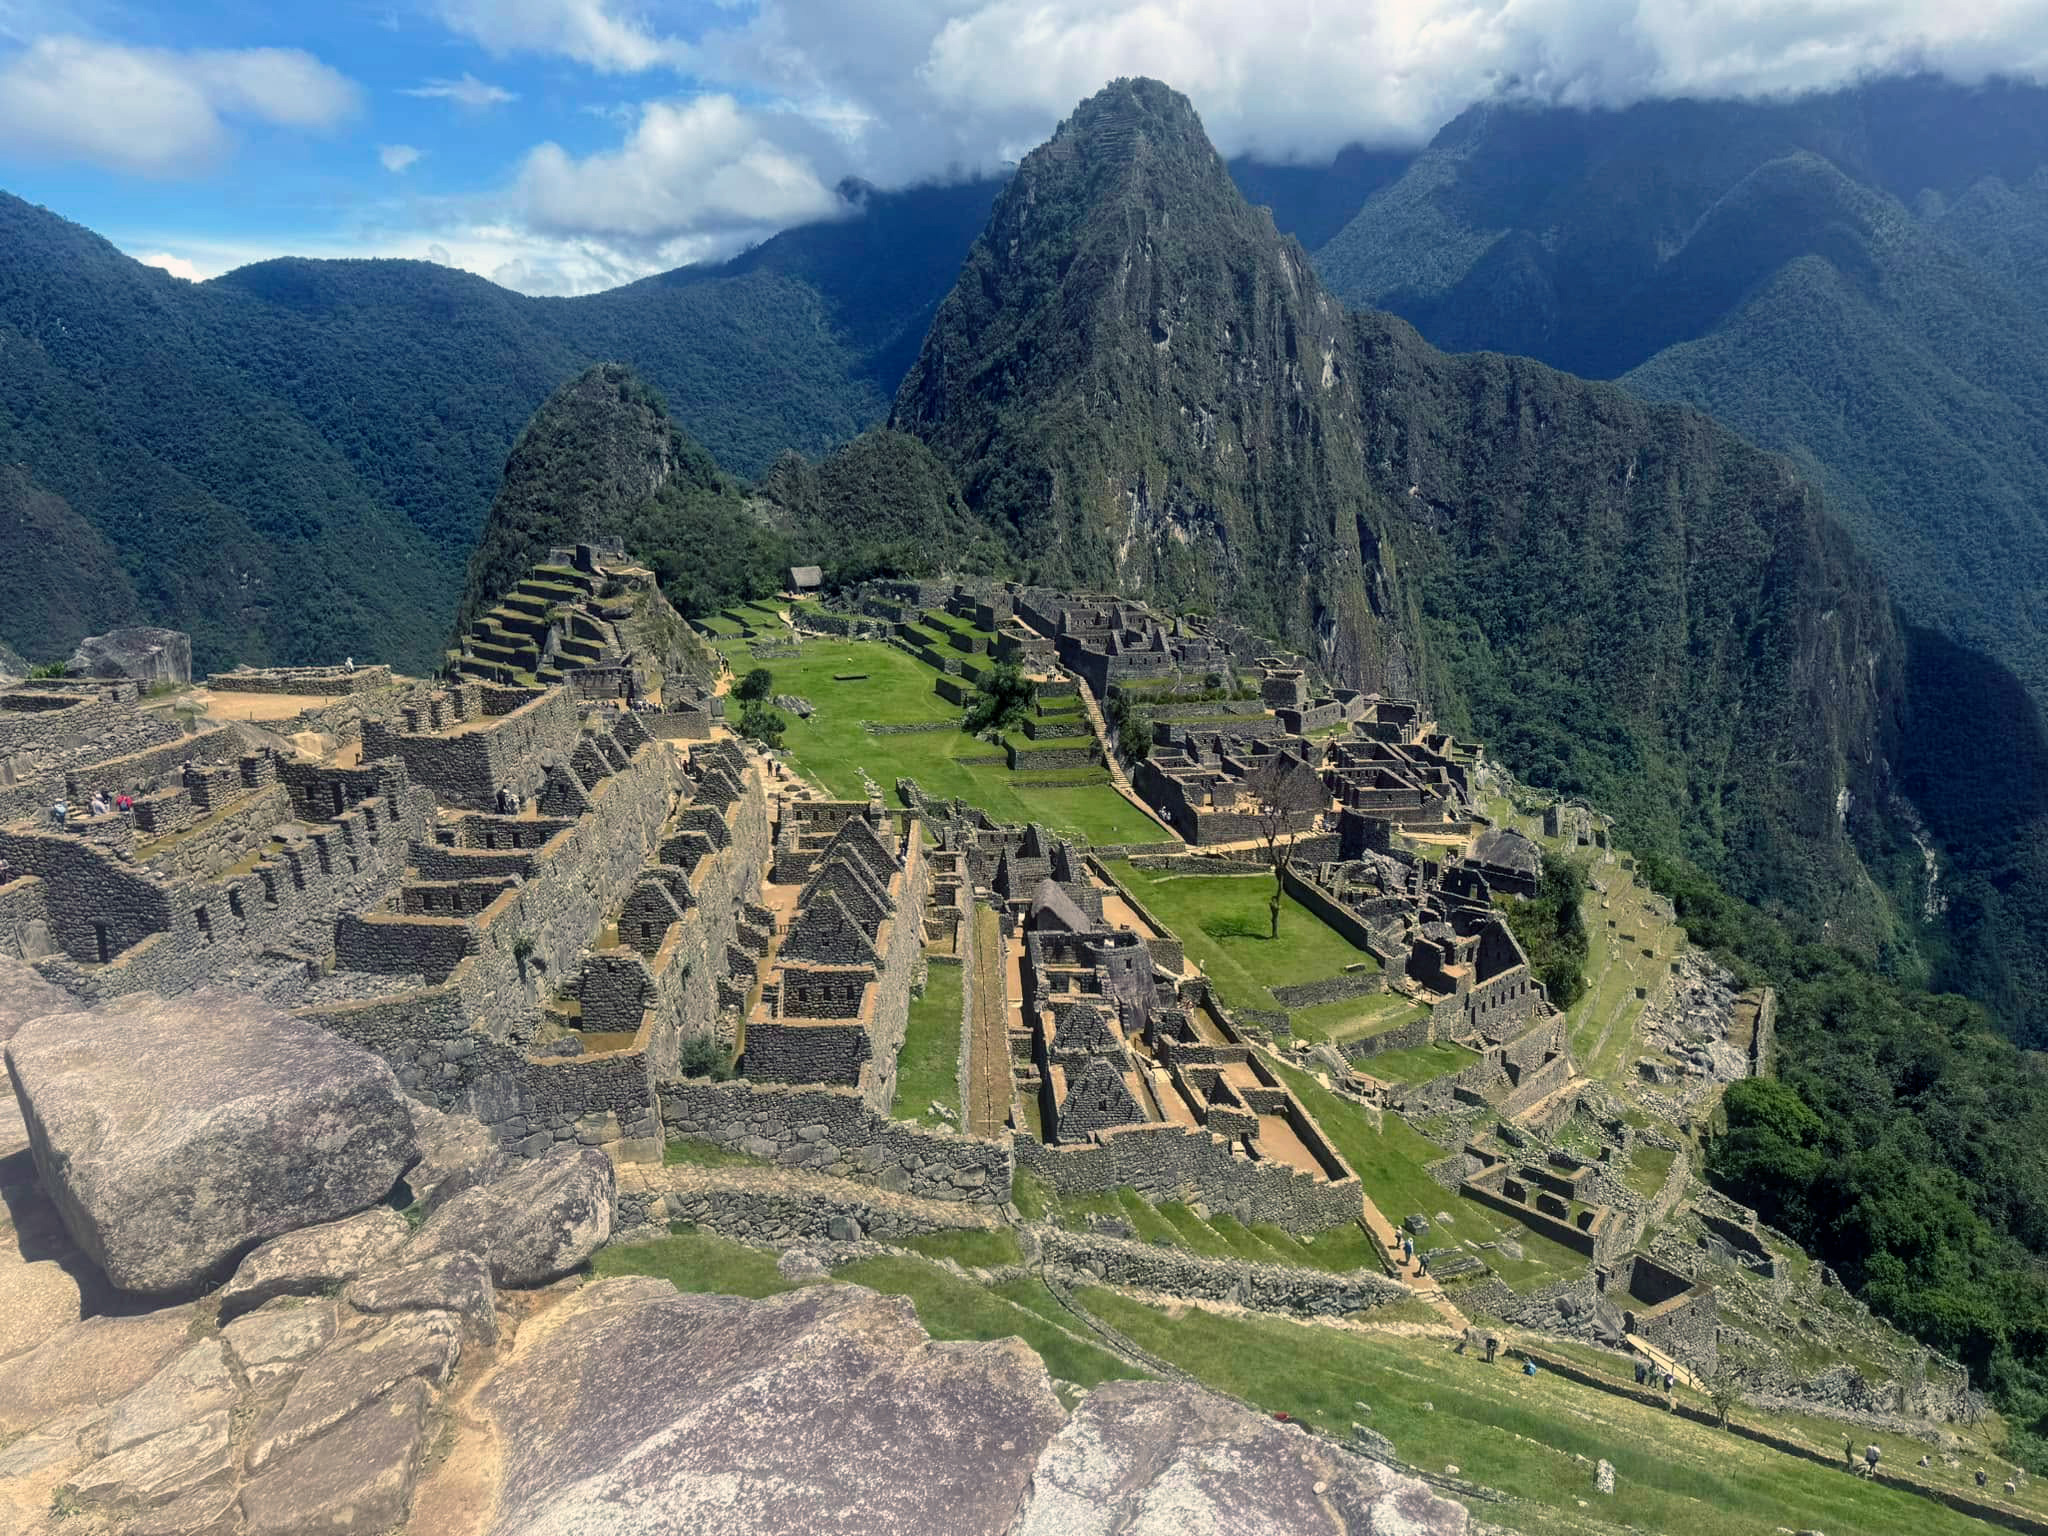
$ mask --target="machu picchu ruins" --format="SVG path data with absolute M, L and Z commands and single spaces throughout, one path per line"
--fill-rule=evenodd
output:
M 331 1368 L 273 1360 L 274 1308 L 303 1304 L 347 1347 L 431 1355 L 415 1387 L 380 1392 L 390 1445 L 293 1429 L 297 1387 L 261 1441 L 211 1439 L 171 1460 L 205 1487 L 168 1505 L 251 1532 L 333 1517 L 316 1484 L 265 1470 L 304 1434 L 324 1457 L 410 1470 L 372 1514 L 387 1525 L 431 1501 L 418 1453 L 463 1341 L 488 1355 L 565 1273 L 686 1234 L 801 1280 L 949 1251 L 1029 1257 L 946 1272 L 1046 1347 L 1079 1351 L 1108 1375 L 1185 1376 L 1112 1322 L 1098 1288 L 1288 1319 L 1418 1315 L 1432 1340 L 1509 1339 L 1513 1358 L 1668 1405 L 1737 1378 L 1750 1399 L 1871 1432 L 1970 1422 L 1982 1408 L 1962 1367 L 1889 1334 L 1749 1211 L 1694 1183 L 1693 1138 L 1723 1086 L 1769 1067 L 1774 1005 L 1694 952 L 1590 807 L 1535 798 L 1413 700 L 1331 687 L 1312 662 L 1226 624 L 1161 616 L 1140 603 L 1009 584 L 874 582 L 834 592 L 794 570 L 790 595 L 686 626 L 629 551 L 591 543 L 551 551 L 419 680 L 376 662 L 215 672 L 198 685 L 79 674 L 0 690 L 0 947 L 36 1013 L 87 1038 L 133 1019 L 140 1065 L 207 1007 L 224 1021 L 218 1052 L 273 1028 L 402 1107 L 421 1228 L 345 1196 L 334 1227 L 228 1229 L 162 1286 L 214 1286 L 238 1393 Z M 1606 969 L 1594 1003 L 1556 1007 L 1514 927 L 1559 857 L 1581 861 Z M 89 1135 L 65 1107 L 59 1038 L 27 1024 L 13 1048 L 36 1168 L 62 1185 L 57 1146 Z M 1329 1444 L 1382 1497 L 1423 1498 L 1421 1529 L 1464 1530 L 1464 1484 L 1403 1462 L 1361 1424 Z M 87 1509 L 160 1507 L 113 1440 L 89 1462 L 54 1457 Z M 958 723 L 998 667 L 1016 667 L 1030 701 L 987 741 Z M 732 692 L 758 666 L 802 731 L 766 744 Z M 676 1328 L 629 1279 L 604 1279 L 586 1304 Z M 576 1211 L 565 1241 L 519 1226 L 528 1199 Z M 1002 1298 L 1028 1283 L 1060 1322 Z M 524 1365 L 486 1389 L 515 1401 Z M 1822 1361 L 1790 1344 L 1821 1327 Z

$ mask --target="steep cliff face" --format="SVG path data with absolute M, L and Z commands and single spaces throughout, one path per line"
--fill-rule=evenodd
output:
M 1321 285 L 1299 248 L 1240 198 L 1185 98 L 1152 81 L 1120 81 L 1080 107 L 1007 186 L 900 391 L 891 424 L 924 437 L 1041 580 L 1116 587 L 1178 605 L 1204 604 L 1284 636 L 1350 684 L 1425 695 L 1446 720 L 1484 734 L 1517 773 L 1614 806 L 1639 844 L 1684 850 L 1752 896 L 1871 944 L 1886 924 L 1852 846 L 1853 813 L 1882 803 L 1903 655 L 1884 591 L 1787 466 L 1695 414 L 1500 356 L 1444 357 L 1397 319 L 1348 313 Z
M 1319 287 L 1304 253 L 1240 196 L 1185 98 L 1153 81 L 1122 81 L 1082 104 L 1007 185 L 899 392 L 891 426 L 922 436 L 957 473 L 971 505 L 999 523 L 1039 580 L 1144 592 L 1172 605 L 1226 607 L 1253 624 L 1317 645 L 1334 672 L 1372 686 L 1407 689 L 1415 678 L 1414 627 L 1391 613 L 1396 588 L 1362 549 L 1354 523 L 1367 495 L 1346 312 Z

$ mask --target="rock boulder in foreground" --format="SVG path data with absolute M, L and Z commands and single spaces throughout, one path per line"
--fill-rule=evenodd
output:
M 394 1076 L 378 1058 L 247 997 L 215 991 L 171 1000 L 151 999 L 23 1023 L 5 1050 L 41 1180 L 76 1242 L 123 1291 L 173 1295 L 194 1290 L 252 1245 L 300 1227 L 349 1215 L 383 1199 L 418 1153 L 413 1121 Z
M 1462 1536 L 1470 1522 L 1465 1508 L 1435 1495 L 1425 1483 L 1345 1452 L 1295 1426 L 1282 1424 L 1199 1387 L 1163 1382 L 1118 1381 L 1096 1388 L 1040 1456 L 1026 1510 L 1013 1536 L 1189 1536 L 1202 1531 L 1244 1536 Z
M 832 1531 L 837 1536 L 999 1536 L 1011 1527 L 1036 1457 L 1064 1420 L 1044 1367 L 1021 1342 L 937 1343 L 928 1340 L 908 1302 L 852 1286 L 817 1286 L 761 1301 L 676 1293 L 664 1282 L 628 1278 L 591 1285 L 553 1319 L 544 1338 L 527 1342 L 481 1395 L 503 1454 L 493 1536 L 556 1536 L 599 1531 L 615 1536 L 742 1536 L 746 1533 Z

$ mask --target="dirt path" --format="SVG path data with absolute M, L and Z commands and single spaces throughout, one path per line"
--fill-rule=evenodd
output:
M 965 1026 L 973 1031 L 968 1102 L 963 1108 L 966 1131 L 972 1135 L 996 1138 L 1006 1126 L 1013 1097 L 1009 1045 L 1006 949 L 997 912 L 977 905 L 973 915 L 975 926 L 975 955 L 971 991 L 971 1010 Z

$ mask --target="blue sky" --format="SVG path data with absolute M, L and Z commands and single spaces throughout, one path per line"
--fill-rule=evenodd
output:
M 848 174 L 891 185 L 993 167 L 1038 143 L 1075 102 L 1118 73 L 1156 74 L 1190 93 L 1220 148 L 1286 159 L 1323 158 L 1345 143 L 1415 144 L 1475 99 L 1506 90 L 1554 101 L 1616 105 L 1651 96 L 1761 94 L 1831 86 L 1892 67 L 1933 66 L 1967 79 L 1991 70 L 2039 77 L 2048 65 L 2048 0 L 1312 0 L 399 0 L 258 4 L 251 0 L 0 0 L 0 187 L 95 229 L 132 254 L 197 278 L 272 255 L 403 256 L 445 261 L 527 292 L 586 292 L 689 261 L 719 258 L 781 227 L 841 211 L 832 189 Z

